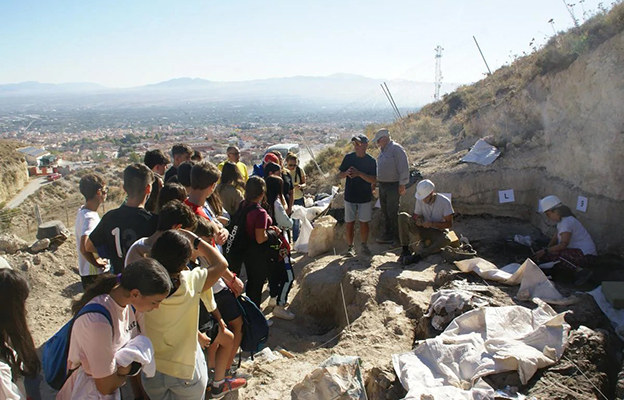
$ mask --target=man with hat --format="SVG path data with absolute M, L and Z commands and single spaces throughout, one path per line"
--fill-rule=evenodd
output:
M 409 167 L 408 158 L 406 153 L 402 146 L 391 140 L 388 129 L 380 129 L 376 134 L 373 141 L 381 150 L 377 160 L 377 181 L 379 185 L 379 197 L 381 208 L 385 221 L 385 231 L 383 235 L 377 239 L 377 243 L 383 243 L 387 244 L 395 242 L 398 236 L 398 214 L 400 197 L 405 193 L 406 185 L 409 181 Z
M 279 160 L 277 156 L 273 153 L 271 152 L 267 152 L 263 158 L 263 163 L 259 164 L 253 166 L 253 176 L 264 177 L 264 168 L 266 164 L 271 163 L 275 163 L 279 165 Z
M 438 252 L 444 247 L 449 245 L 451 241 L 447 236 L 448 229 L 452 228 L 454 211 L 450 200 L 445 196 L 435 192 L 435 184 L 426 178 L 418 183 L 415 195 L 416 201 L 413 215 L 403 212 L 398 215 L 400 240 L 403 250 L 398 261 L 405 265 L 412 264 L 429 255 Z M 410 232 L 419 238 L 419 252 L 412 254 L 409 248 L 410 240 Z M 428 241 L 429 245 L 425 246 Z
M 368 142 L 368 138 L 364 135 L 359 135 L 352 138 L 352 142 L 355 151 L 345 155 L 339 168 L 339 179 L 346 178 L 344 204 L 345 202 L 345 216 L 347 240 L 349 247 L 346 255 L 349 257 L 355 257 L 354 240 L 354 236 L 356 213 L 360 224 L 361 249 L 363 254 L 370 256 L 371 252 L 367 245 L 369 230 L 369 223 L 372 217 L 372 194 L 373 186 L 376 182 L 377 168 L 377 163 L 373 157 L 367 154 Z

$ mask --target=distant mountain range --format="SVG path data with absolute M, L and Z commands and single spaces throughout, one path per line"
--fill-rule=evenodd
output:
M 321 77 L 300 76 L 233 82 L 218 82 L 195 78 L 178 78 L 154 84 L 124 89 L 110 88 L 92 83 L 74 83 L 56 84 L 33 82 L 0 85 L 0 110 L 17 109 L 27 106 L 30 108 L 42 105 L 64 109 L 73 107 L 102 108 L 168 107 L 173 106 L 224 103 L 241 103 L 257 102 L 268 104 L 299 102 L 326 107 L 376 108 L 389 106 L 388 101 L 380 86 L 385 80 L 340 73 Z M 433 101 L 434 84 L 430 82 L 419 82 L 404 80 L 391 80 L 387 83 L 399 108 L 418 107 Z M 459 84 L 443 83 L 441 92 L 449 92 L 455 89 Z

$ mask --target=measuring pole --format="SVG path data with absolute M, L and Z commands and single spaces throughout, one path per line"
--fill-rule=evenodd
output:
M 399 117 L 393 104 L 388 93 L 387 94 L 386 89 L 383 84 L 380 84 L 381 87 L 386 97 L 390 104 L 392 109 L 395 116 L 395 118 L 399 118 Z
M 488 75 L 491 75 L 491 71 L 483 54 L 475 36 L 473 36 L 473 38 L 478 49 L 485 64 L 488 71 Z
M 388 94 L 390 98 L 392 104 L 399 118 L 403 118 L 402 117 L 398 108 L 389 89 L 386 82 L 384 82 L 385 87 Z

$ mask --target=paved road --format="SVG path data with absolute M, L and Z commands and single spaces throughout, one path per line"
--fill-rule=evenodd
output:
M 6 208 L 11 209 L 18 207 L 26 198 L 37 191 L 41 187 L 49 183 L 45 176 L 32 179 L 30 181 L 6 206 Z

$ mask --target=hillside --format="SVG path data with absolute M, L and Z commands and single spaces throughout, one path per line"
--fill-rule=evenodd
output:
M 455 210 L 461 214 L 487 214 L 522 218 L 547 231 L 545 220 L 537 211 L 538 199 L 550 194 L 557 195 L 574 210 L 579 196 L 587 197 L 587 212 L 576 211 L 578 218 L 593 236 L 600 252 L 621 253 L 624 233 L 619 227 L 624 218 L 624 187 L 621 183 L 624 178 L 624 165 L 621 161 L 624 150 L 624 57 L 624 4 L 619 3 L 609 13 L 601 12 L 579 27 L 553 37 L 545 47 L 515 61 L 473 85 L 460 87 L 456 91 L 389 126 L 393 138 L 409 150 L 410 160 L 425 176 L 437 183 L 439 191 L 451 193 Z M 502 156 L 489 167 L 458 162 L 480 137 L 502 150 Z M 351 146 L 345 143 L 338 143 L 336 148 L 331 148 L 318 155 L 327 171 L 335 170 L 342 156 Z M 514 189 L 515 203 L 499 204 L 498 190 Z M 413 208 L 413 195 L 404 196 L 403 209 Z M 380 126 L 370 126 L 366 132 L 370 138 Z
M 28 181 L 28 174 L 25 159 L 22 154 L 16 151 L 17 148 L 23 147 L 23 145 L 14 141 L 0 140 L 0 169 L 2 173 L 0 177 L 0 207 L 24 186 Z

